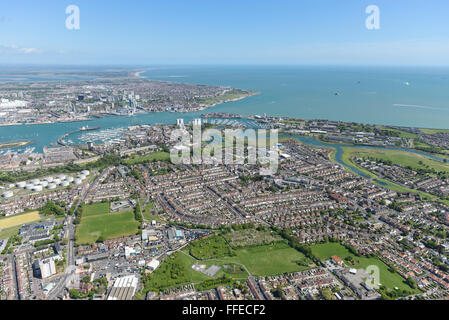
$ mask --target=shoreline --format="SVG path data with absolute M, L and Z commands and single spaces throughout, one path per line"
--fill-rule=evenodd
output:
M 72 123 L 87 121 L 93 121 L 92 116 L 99 119 L 108 116 L 128 117 L 128 115 L 112 114 L 103 114 L 105 113 L 97 115 L 91 115 L 83 119 L 70 120 L 52 121 L 48 121 L 28 123 L 18 123 L 0 124 L 0 127 L 21 126 L 46 125 L 44 124 Z M 229 103 L 242 100 L 247 98 L 253 96 L 260 94 L 260 92 L 251 92 L 250 94 L 242 96 L 237 98 L 219 101 L 210 105 L 202 106 L 196 110 L 181 112 L 182 111 L 175 112 L 177 111 L 169 111 L 163 110 L 165 111 L 138 112 L 135 114 L 154 114 L 167 112 L 172 113 L 176 113 L 183 114 L 204 111 L 208 109 L 222 104 Z
M 16 141 L 10 142 L 0 143 L 0 150 L 3 149 L 18 148 L 26 146 L 32 143 L 31 139 L 26 141 Z
M 139 71 L 134 73 L 134 76 L 135 78 L 146 79 L 146 78 L 140 75 L 148 70 L 143 70 L 145 71 Z

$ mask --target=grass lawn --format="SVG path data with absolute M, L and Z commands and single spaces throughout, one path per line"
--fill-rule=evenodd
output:
M 22 214 L 19 214 L 8 217 L 0 218 L 0 229 L 5 229 L 17 226 L 21 226 L 21 225 L 40 220 L 41 218 L 38 211 L 35 211 L 26 213 Z
M 416 293 L 421 292 L 417 289 L 413 289 L 406 284 L 404 278 L 397 273 L 394 273 L 390 271 L 388 266 L 375 257 L 366 257 L 362 256 L 358 257 L 349 252 L 344 246 L 339 243 L 328 242 L 330 243 L 316 244 L 310 246 L 313 254 L 322 260 L 326 260 L 335 255 L 343 259 L 351 255 L 356 262 L 352 267 L 359 269 L 368 267 L 370 265 L 375 265 L 379 267 L 381 284 L 390 290 L 396 287 L 403 290 L 407 290 Z
M 227 242 L 231 247 L 235 249 L 241 247 L 251 246 L 256 245 L 267 245 L 282 241 L 282 237 L 273 231 L 269 230 L 264 231 L 260 231 L 253 229 L 245 229 L 243 230 L 233 230 L 223 235 Z
M 191 283 L 198 283 L 211 278 L 206 275 L 194 270 L 190 267 L 197 261 L 183 253 L 179 252 L 167 257 L 158 269 L 151 275 L 151 279 L 145 290 L 162 290 L 166 288 L 175 287 Z
M 449 172 L 449 164 L 438 161 L 430 158 L 423 155 L 399 150 L 384 149 L 352 148 L 347 147 L 343 148 L 345 153 L 347 152 L 352 156 L 356 156 L 366 158 L 370 157 L 386 161 L 390 161 L 395 164 L 398 164 L 404 167 L 409 166 L 414 169 L 433 169 L 437 171 Z
M 343 259 L 348 256 L 353 256 L 346 248 L 339 243 L 329 242 L 328 243 L 311 245 L 311 249 L 313 254 L 321 260 L 326 260 L 330 258 L 331 256 L 335 255 Z
M 158 215 L 154 215 L 154 205 L 152 202 L 148 202 L 143 208 L 142 206 L 142 212 L 144 219 L 148 220 L 149 221 L 156 220 L 156 221 L 161 223 L 165 223 L 165 221 Z M 142 200 L 141 203 L 143 203 Z
M 444 133 L 448 133 L 449 131 L 449 129 L 436 129 L 424 128 L 420 128 L 420 131 L 426 134 Z
M 245 265 L 251 274 L 257 276 L 267 276 L 300 271 L 308 269 L 308 265 L 310 262 L 303 254 L 284 243 L 279 243 L 269 246 L 261 246 L 241 248 L 234 250 L 235 256 L 220 258 L 222 260 L 239 263 Z
M 21 224 L 18 224 L 14 226 L 0 229 L 0 239 L 5 239 L 15 235 L 19 233 L 20 227 L 24 224 L 25 224 L 33 222 L 38 222 L 53 218 L 58 222 L 64 221 L 65 217 L 66 216 L 44 216 L 32 221 Z M 7 219 L 5 218 L 1 218 L 0 220 L 1 222 L 1 219 Z M 18 214 L 21 215 L 23 214 Z
M 192 242 L 189 247 L 189 254 L 197 259 L 202 260 L 221 257 L 231 254 L 231 249 L 230 247 L 222 236 L 212 236 L 207 238 Z
M 163 290 L 167 288 L 175 287 L 187 284 L 193 283 L 201 290 L 205 290 L 209 288 L 209 281 L 220 280 L 224 275 L 229 279 L 246 281 L 248 275 L 244 270 L 242 271 L 240 266 L 230 263 L 224 262 L 220 260 L 210 260 L 203 262 L 198 262 L 187 254 L 186 249 L 182 252 L 179 252 L 167 257 L 158 269 L 151 275 L 151 279 L 148 284 L 146 290 Z M 202 272 L 196 271 L 191 268 L 194 263 L 204 264 L 208 269 L 213 263 L 222 267 L 212 278 Z M 217 283 L 211 283 L 211 288 L 215 288 Z M 225 269 L 225 265 L 228 267 Z
M 387 128 L 383 126 L 379 126 L 380 129 L 392 132 L 398 134 L 398 137 L 405 138 L 407 138 L 412 139 L 417 137 L 418 135 L 414 133 L 412 133 L 405 131 L 396 129 L 388 128 Z
M 10 237 L 15 235 L 18 234 L 19 230 L 20 230 L 20 226 L 14 226 L 16 227 L 12 227 L 3 229 L 0 230 L 0 239 L 5 239 L 10 238 Z
M 110 209 L 110 205 L 108 201 L 104 203 L 96 203 L 88 205 L 84 205 L 83 207 L 83 211 L 82 216 L 85 217 L 99 215 L 109 213 Z
M 259 276 L 273 275 L 299 271 L 307 269 L 310 262 L 303 254 L 290 247 L 285 243 L 278 243 L 271 246 L 260 246 L 241 248 L 233 251 L 235 255 L 203 260 L 196 260 L 188 255 L 189 251 L 189 247 L 166 258 L 159 268 L 151 275 L 151 279 L 145 290 L 162 290 L 168 288 L 180 286 L 185 284 L 194 283 L 199 290 L 203 290 L 214 288 L 218 285 L 217 282 L 224 281 L 221 285 L 229 285 L 229 282 L 238 281 L 247 281 L 248 275 L 243 266 L 247 268 L 252 275 Z M 206 265 L 206 269 L 214 263 L 222 268 L 212 277 L 192 269 L 191 266 L 196 263 Z M 299 261 L 302 265 L 298 264 Z
M 84 244 L 90 244 L 96 242 L 101 236 L 104 240 L 111 239 L 137 234 L 139 223 L 134 218 L 134 213 L 130 211 L 124 211 L 124 212 L 93 215 L 89 216 L 83 216 L 80 224 L 76 229 L 76 241 L 77 245 Z
M 125 165 L 130 165 L 149 162 L 154 161 L 166 161 L 170 160 L 170 155 L 168 152 L 158 151 L 159 152 L 154 152 L 146 155 L 140 156 L 138 156 L 134 155 L 124 161 Z

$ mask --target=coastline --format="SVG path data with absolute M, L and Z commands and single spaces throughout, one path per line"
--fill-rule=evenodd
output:
M 21 126 L 27 126 L 40 125 L 62 123 L 71 123 L 89 121 L 93 121 L 92 117 L 98 118 L 102 118 L 109 115 L 121 117 L 126 117 L 129 115 L 111 114 L 101 114 L 97 115 L 91 115 L 88 117 L 77 119 L 71 120 L 49 121 L 36 122 L 26 123 L 13 123 L 3 124 L 5 123 L 0 124 L 0 127 Z M 246 95 L 239 97 L 231 99 L 221 100 L 211 104 L 200 106 L 198 109 L 184 112 L 178 111 L 168 111 L 164 110 L 160 111 L 156 111 L 146 112 L 148 111 L 140 112 L 135 113 L 137 114 L 154 114 L 158 113 L 169 112 L 183 114 L 193 112 L 197 112 L 204 111 L 215 106 L 223 104 L 237 101 L 242 100 L 246 98 L 260 94 L 260 92 L 251 92 Z M 146 71 L 142 71 L 141 73 Z
M 32 141 L 30 140 L 26 141 L 20 141 L 12 142 L 0 143 L 0 149 L 17 148 L 23 147 L 28 145 L 32 143 Z
M 139 71 L 134 73 L 134 76 L 135 78 L 146 79 L 146 78 L 140 75 L 145 72 L 147 71 L 145 70 L 143 71 Z

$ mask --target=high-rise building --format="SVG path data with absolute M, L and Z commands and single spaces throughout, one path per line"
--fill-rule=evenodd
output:
M 182 129 L 184 128 L 184 119 L 177 119 L 177 126 Z
M 55 263 L 53 258 L 48 258 L 41 260 L 37 260 L 33 263 L 34 275 L 43 279 L 45 279 L 55 274 L 56 274 L 56 268 Z

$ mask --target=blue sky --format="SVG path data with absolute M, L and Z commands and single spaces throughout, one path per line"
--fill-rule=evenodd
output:
M 3 0 L 0 4 L 0 64 L 27 64 L 283 64 L 423 65 L 449 65 L 449 0 L 424 1 L 420 0 L 260 0 L 108 0 Z M 380 8 L 380 30 L 366 30 L 365 25 L 366 15 L 365 8 L 372 3 Z M 73 4 L 80 8 L 80 30 L 69 30 L 65 28 L 66 7 Z

